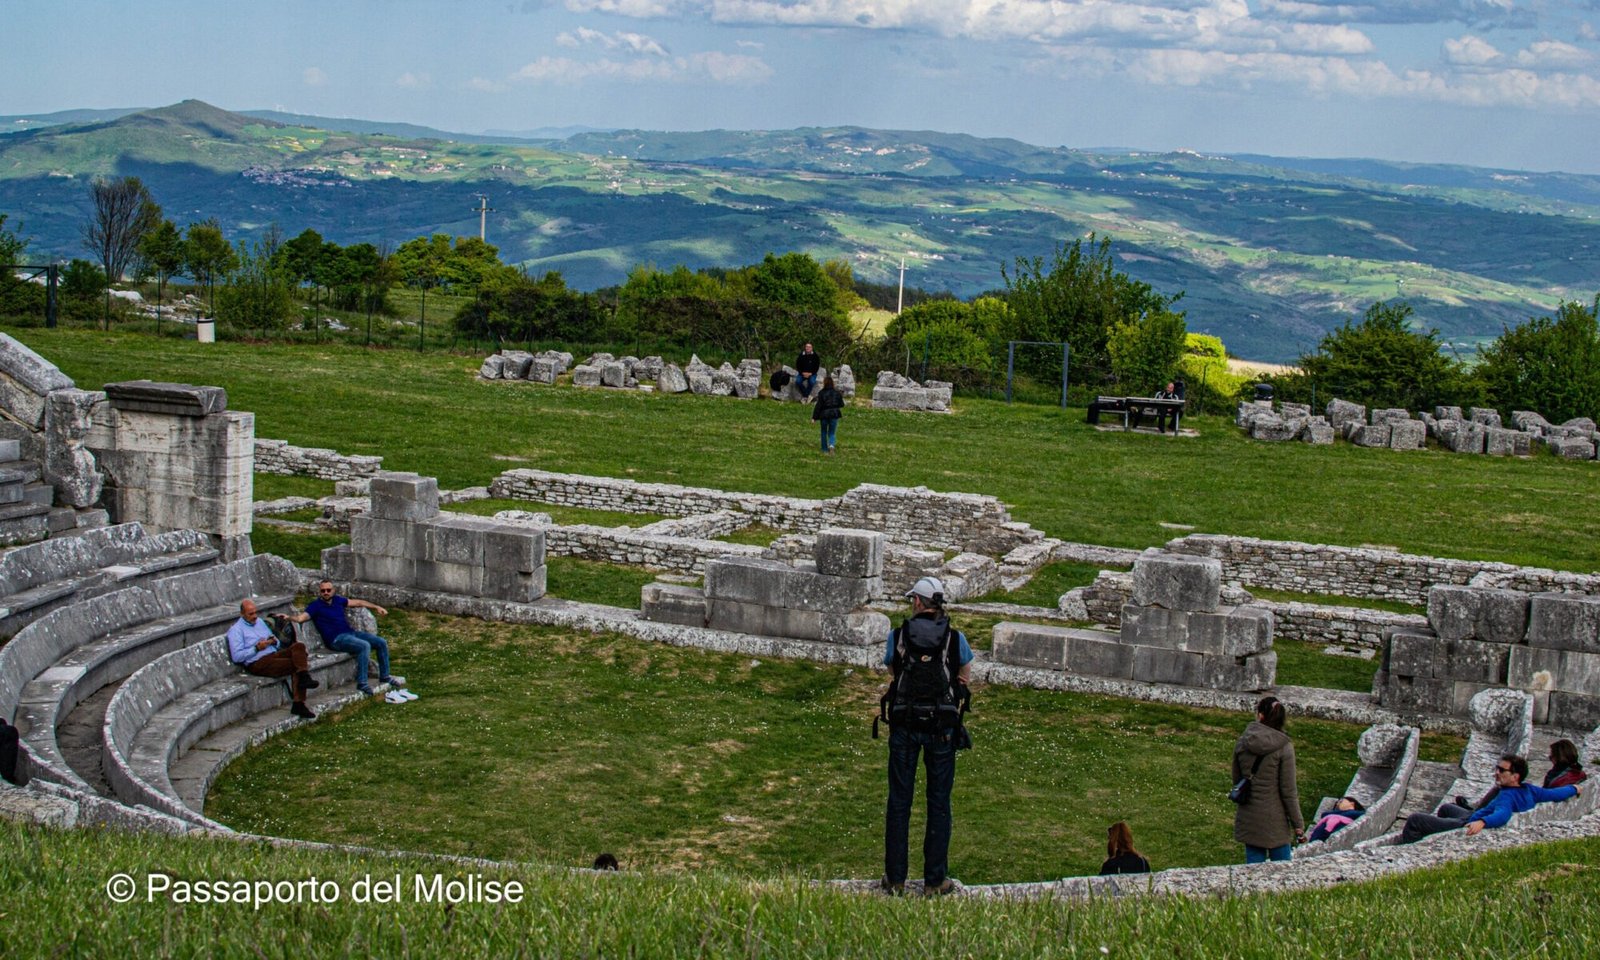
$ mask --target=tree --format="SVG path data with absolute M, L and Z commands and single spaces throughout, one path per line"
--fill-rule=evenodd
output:
M 8 230 L 5 225 L 9 216 L 0 212 L 0 264 L 20 264 L 29 241 L 23 238 L 16 232 Z M 18 230 L 22 228 L 19 223 Z
M 237 257 L 216 221 L 211 220 L 190 224 L 186 231 L 183 249 L 185 271 L 199 284 L 207 288 L 208 296 L 214 307 L 216 278 L 232 272 L 237 266 Z
M 1412 307 L 1402 302 L 1376 302 L 1370 306 L 1360 323 L 1347 322 L 1324 336 L 1315 353 L 1303 355 L 1299 362 L 1303 377 L 1321 388 L 1327 396 L 1339 396 L 1374 406 L 1414 409 L 1461 400 L 1467 387 L 1462 364 L 1440 353 L 1437 329 L 1423 333 L 1411 329 Z
M 1578 302 L 1562 302 L 1553 318 L 1539 317 L 1505 331 L 1483 353 L 1475 373 L 1484 385 L 1490 402 L 1503 410 L 1528 410 L 1540 413 L 1556 424 L 1578 417 L 1600 416 L 1600 325 L 1596 325 L 1600 304 L 1599 296 L 1588 308 Z
M 89 261 L 75 257 L 62 271 L 60 289 L 63 307 L 75 321 L 92 320 L 95 300 L 103 296 L 108 287 L 107 279 L 100 267 Z
M 140 239 L 138 254 L 147 269 L 154 272 L 158 280 L 157 329 L 159 333 L 161 318 L 161 306 L 164 299 L 164 287 L 167 280 L 181 270 L 183 265 L 183 240 L 174 222 L 164 219 Z
M 847 320 L 846 311 L 840 306 L 840 289 L 818 263 L 807 254 L 791 252 L 778 257 L 769 252 L 760 264 L 753 266 L 748 272 L 751 296 L 758 301 L 785 306 L 825 317 L 836 317 L 842 322 Z
M 1069 343 L 1072 380 L 1079 383 L 1100 380 L 1111 366 L 1107 343 L 1114 324 L 1133 321 L 1157 311 L 1167 310 L 1182 297 L 1182 293 L 1170 296 L 1157 293 L 1149 284 L 1136 281 L 1115 269 L 1109 239 L 1099 240 L 1091 233 L 1085 245 L 1083 238 L 1055 248 L 1051 259 L 1018 257 L 1011 268 L 1001 265 L 1007 300 L 1015 321 L 1014 339 Z
M 425 335 L 426 309 L 426 293 L 429 288 L 439 285 L 442 270 L 449 259 L 451 251 L 449 236 L 442 234 L 435 234 L 427 238 L 416 238 L 402 245 L 395 253 L 397 271 L 402 281 L 421 290 L 420 319 L 418 349 L 422 348 Z
M 258 241 L 250 248 L 241 240 L 234 259 L 236 266 L 229 270 L 228 282 L 216 299 L 217 319 L 236 327 L 257 329 L 263 332 L 280 331 L 288 322 L 294 307 L 290 284 L 272 264 L 272 258 L 264 241 Z
M 36 312 L 44 297 L 44 292 L 37 285 L 24 282 L 16 277 L 11 270 L 0 271 L 0 314 L 13 314 L 22 315 Z M 21 264 L 29 241 L 19 235 L 20 227 L 14 232 L 6 228 L 7 215 L 0 212 L 0 264 Z
M 1113 374 L 1121 386 L 1130 393 L 1144 394 L 1161 386 L 1175 377 L 1185 350 L 1186 325 L 1183 314 L 1163 309 L 1150 312 L 1139 318 L 1117 321 L 1108 335 L 1107 346 Z
M 161 222 L 161 210 L 138 177 L 125 176 L 111 179 L 97 178 L 90 184 L 91 208 L 90 218 L 83 230 L 83 244 L 90 252 L 96 255 L 107 278 L 105 321 L 109 329 L 110 309 L 109 284 L 122 280 L 125 271 L 136 256 L 140 239 Z

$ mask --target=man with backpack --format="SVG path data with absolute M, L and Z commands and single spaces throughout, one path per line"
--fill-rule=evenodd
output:
M 968 697 L 967 687 L 973 655 L 964 635 L 952 628 L 944 611 L 943 584 L 934 577 L 922 577 L 906 595 L 912 602 L 912 616 L 890 633 L 883 662 L 890 669 L 890 683 L 880 702 L 880 718 L 889 722 L 889 784 L 885 826 L 885 872 L 881 887 L 891 895 L 903 895 L 908 871 L 908 833 L 919 755 L 927 772 L 925 791 L 927 810 L 923 855 L 925 895 L 945 895 L 955 888 L 948 876 L 948 849 L 952 827 L 951 798 L 954 780 L 956 750 L 971 746 L 962 723 Z

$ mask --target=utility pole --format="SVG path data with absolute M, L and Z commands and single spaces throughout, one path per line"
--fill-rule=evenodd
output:
M 486 195 L 480 194 L 476 195 L 480 200 L 480 207 L 475 209 L 480 215 L 480 241 L 486 242 L 486 214 L 496 209 L 487 206 L 487 199 Z
M 903 310 L 904 278 L 905 276 L 905 260 L 903 256 L 900 261 L 899 286 L 896 315 L 898 316 Z

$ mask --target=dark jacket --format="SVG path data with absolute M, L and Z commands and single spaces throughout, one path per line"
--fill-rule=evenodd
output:
M 818 395 L 813 407 L 812 418 L 815 421 L 840 419 L 844 401 L 842 395 L 836 388 L 825 387 Z
M 795 366 L 798 373 L 805 374 L 817 374 L 820 369 L 820 355 L 814 352 L 810 353 L 803 352 L 798 355 Z
M 1149 862 L 1145 857 L 1133 852 L 1126 852 L 1116 857 L 1106 859 L 1101 867 L 1099 875 L 1104 876 L 1111 875 L 1149 873 L 1151 870 Z
M 1255 775 L 1249 802 L 1236 808 L 1235 839 L 1244 844 L 1271 849 L 1292 842 L 1296 834 L 1303 833 L 1304 825 L 1297 788 L 1294 747 L 1288 735 L 1258 721 L 1252 721 L 1237 742 L 1232 762 L 1232 783 L 1248 775 L 1258 755 L 1264 759 Z

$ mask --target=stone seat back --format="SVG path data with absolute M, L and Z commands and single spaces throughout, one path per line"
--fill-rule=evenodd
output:
M 1363 764 L 1353 777 L 1344 795 L 1353 797 L 1363 804 L 1365 811 L 1362 816 L 1324 840 L 1306 843 L 1296 856 L 1316 856 L 1352 848 L 1361 842 L 1382 836 L 1391 829 L 1403 805 L 1417 761 L 1421 733 L 1419 728 L 1377 724 L 1363 733 L 1357 749 Z M 1313 819 L 1318 819 L 1332 811 L 1339 797 L 1324 797 Z

